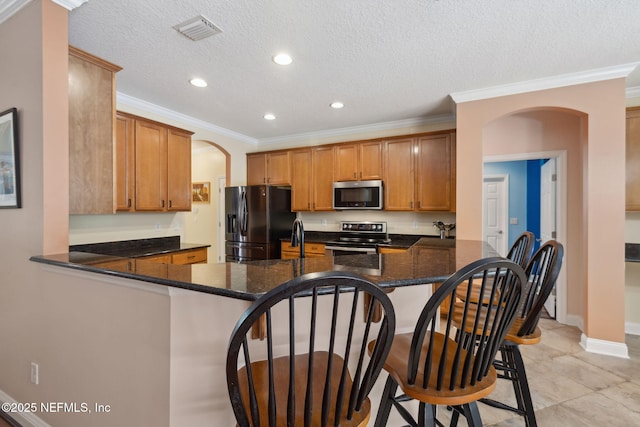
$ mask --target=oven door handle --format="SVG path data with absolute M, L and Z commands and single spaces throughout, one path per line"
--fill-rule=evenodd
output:
M 325 246 L 325 250 L 336 250 L 348 252 L 358 252 L 368 254 L 373 254 L 377 253 L 377 249 L 375 248 L 361 248 L 353 247 L 333 246 Z

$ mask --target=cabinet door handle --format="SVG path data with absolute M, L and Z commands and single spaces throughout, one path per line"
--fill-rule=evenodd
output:
M 131 208 L 132 204 L 132 202 L 130 198 L 129 198 L 127 203 L 127 207 L 130 208 Z
M 414 209 L 413 208 L 414 206 L 414 202 L 412 200 L 410 203 L 410 208 Z
M 165 200 L 162 200 L 162 208 L 166 207 L 165 206 Z
M 357 172 L 354 172 L 353 175 L 354 179 L 357 178 Z
M 421 201 L 418 201 L 417 206 L 419 210 L 421 207 Z
M 173 201 L 169 200 L 169 208 L 172 208 L 172 202 Z

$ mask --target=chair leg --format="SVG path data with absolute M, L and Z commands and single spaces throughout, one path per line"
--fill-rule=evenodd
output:
M 524 415 L 527 427 L 537 427 L 537 421 L 536 423 L 535 413 L 532 401 L 530 389 L 528 383 L 524 362 L 518 345 L 512 345 L 512 355 L 514 364 L 517 374 L 517 382 L 519 390 L 517 396 L 520 400 L 518 403 L 519 408 L 524 411 Z
M 482 427 L 482 422 L 478 408 L 476 402 L 472 402 L 467 404 L 462 405 L 462 409 L 463 411 L 469 427 Z
M 386 426 L 395 394 L 397 389 L 398 385 L 394 379 L 389 375 L 386 382 L 385 387 L 383 392 L 377 415 L 375 420 L 374 427 L 382 427 Z
M 435 405 L 425 403 L 421 402 L 419 405 L 418 426 L 421 427 L 436 427 L 436 412 Z

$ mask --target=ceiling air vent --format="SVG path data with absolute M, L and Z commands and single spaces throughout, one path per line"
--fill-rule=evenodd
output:
M 199 15 L 173 27 L 176 30 L 192 40 L 197 41 L 222 32 L 222 30 L 216 26 L 210 21 L 202 15 Z

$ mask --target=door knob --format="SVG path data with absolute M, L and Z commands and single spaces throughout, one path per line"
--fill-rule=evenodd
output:
M 503 231 L 501 230 L 499 230 L 497 234 L 503 234 Z

